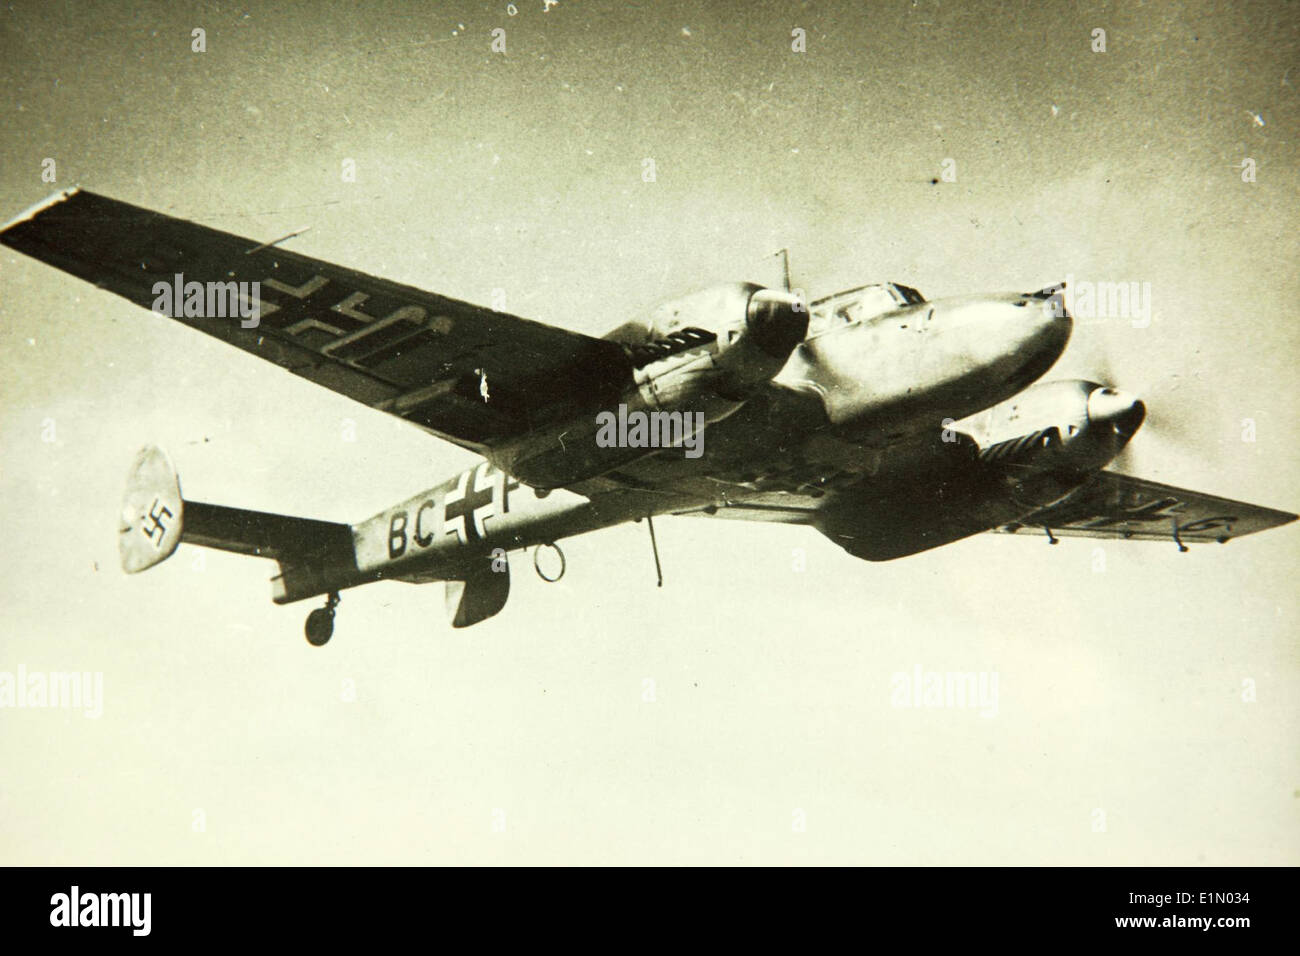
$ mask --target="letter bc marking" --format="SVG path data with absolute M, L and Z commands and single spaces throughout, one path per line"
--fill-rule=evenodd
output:
M 407 511 L 400 511 L 393 514 L 390 522 L 388 551 L 390 559 L 395 559 L 401 556 L 406 551 L 406 535 Z
M 486 523 L 492 516 L 509 513 L 509 492 L 519 487 L 519 482 L 486 461 L 434 488 L 414 509 L 414 524 L 408 535 L 411 508 L 403 508 L 391 513 L 388 532 L 388 558 L 394 561 L 408 551 L 408 540 L 421 550 L 429 548 L 442 537 L 453 537 L 457 546 L 480 544 L 488 536 Z
M 423 527 L 425 512 L 434 510 L 436 506 L 435 499 L 426 499 L 419 506 L 416 512 L 414 535 L 415 543 L 421 548 L 427 548 L 434 539 L 433 531 L 425 532 Z

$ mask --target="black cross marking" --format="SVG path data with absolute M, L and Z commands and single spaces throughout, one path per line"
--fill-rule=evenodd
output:
M 484 489 L 477 489 L 472 471 L 465 480 L 466 487 L 464 495 L 457 500 L 445 503 L 444 522 L 449 523 L 458 519 L 463 519 L 466 542 L 481 540 L 474 518 L 474 511 L 483 506 L 492 504 L 494 496 L 494 487 L 491 483 Z

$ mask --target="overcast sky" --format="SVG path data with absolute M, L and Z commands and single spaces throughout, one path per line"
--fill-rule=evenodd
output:
M 173 454 L 188 498 L 341 521 L 360 520 L 473 462 L 469 454 L 6 249 L 0 252 L 0 482 L 8 523 L 0 570 L 0 670 L 103 672 L 104 714 L 0 709 L 0 863 L 718 862 L 1300 864 L 1300 679 L 1294 578 L 1300 535 L 1294 527 L 1179 555 L 1173 543 L 1105 542 L 1100 572 L 1093 542 L 986 535 L 892 564 L 860 563 L 810 529 L 677 518 L 657 524 L 666 582 L 658 591 L 645 526 L 626 526 L 567 542 L 568 576 L 547 586 L 515 555 L 511 602 L 497 618 L 462 632 L 446 624 L 441 587 L 383 583 L 344 593 L 333 643 L 315 650 L 301 636 L 309 603 L 272 605 L 269 562 L 184 547 L 164 565 L 130 579 L 118 570 L 115 531 L 124 475 L 138 446 L 156 441 Z M 120 14 L 71 3 L 11 3 L 0 9 L 0 219 L 72 183 L 264 241 L 310 225 L 288 248 L 477 303 L 504 288 L 508 311 L 599 335 L 669 297 L 716 281 L 764 276 L 764 256 L 790 246 L 796 279 L 814 294 L 891 278 L 938 296 L 1038 288 L 1061 279 L 1150 282 L 1154 323 L 1082 322 L 1053 377 L 1103 376 L 1146 397 L 1152 413 L 1125 468 L 1144 477 L 1294 511 L 1300 503 L 1296 189 L 1298 27 L 1288 4 L 694 3 L 515 2 L 483 4 L 117 4 Z M 998 712 L 893 707 L 891 676 L 916 669 L 997 673 Z M 791 29 L 806 29 L 807 53 L 791 51 Z M 506 54 L 490 52 L 495 27 L 506 30 Z M 342 442 L 342 419 L 357 421 L 357 442 Z M 206 30 L 206 53 L 192 52 L 192 29 Z M 957 181 L 933 184 L 951 158 Z

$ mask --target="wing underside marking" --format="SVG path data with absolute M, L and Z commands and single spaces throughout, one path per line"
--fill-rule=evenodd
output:
M 27 210 L 0 232 L 1 243 L 142 306 L 157 311 L 364 404 L 393 413 L 443 437 L 479 451 L 616 394 L 631 375 L 627 352 L 618 344 L 441 296 L 82 190 L 70 190 Z M 187 314 L 193 282 L 201 289 L 197 314 Z M 251 308 L 254 289 L 260 310 L 255 326 L 244 313 Z
M 868 485 L 819 498 L 790 494 L 763 494 L 709 506 L 682 510 L 681 514 L 756 521 L 814 525 L 853 551 L 863 551 L 864 540 L 875 539 L 870 556 L 897 556 L 985 530 L 1003 533 L 1051 534 L 1072 537 L 1190 542 L 1225 541 L 1296 521 L 1296 514 L 1104 471 L 1096 474 L 1055 505 L 1038 509 L 1017 508 L 1005 485 L 976 485 L 974 493 L 954 494 L 951 485 L 917 496 L 916 489 L 872 492 Z M 915 549 L 906 542 L 914 538 Z
M 1295 514 L 1137 478 L 1102 471 L 1061 502 L 994 530 L 1005 533 L 1026 532 L 1042 534 L 1045 527 L 1056 535 L 1114 539 L 1169 540 L 1176 535 L 1180 541 L 1225 541 L 1295 521 Z

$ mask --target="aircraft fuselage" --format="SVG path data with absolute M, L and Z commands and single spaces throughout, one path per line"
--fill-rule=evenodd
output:
M 1056 360 L 1068 341 L 1071 322 L 1057 300 L 1045 295 L 1000 295 L 920 302 L 859 319 L 840 306 L 848 292 L 813 303 L 811 329 L 759 395 L 707 426 L 699 458 L 669 447 L 635 455 L 617 469 L 621 487 L 602 489 L 599 476 L 583 483 L 581 492 L 525 486 L 492 462 L 484 461 L 355 525 L 356 568 L 348 573 L 355 582 L 383 578 L 452 579 L 493 556 L 639 518 L 709 504 L 744 494 L 743 479 L 763 476 L 742 474 L 770 464 L 777 473 L 791 461 L 805 461 L 810 474 L 795 476 L 794 486 L 827 473 L 828 457 L 858 473 L 879 471 L 882 454 L 897 470 L 928 465 L 926 456 L 888 455 L 888 450 L 1009 398 L 1044 373 Z M 712 496 L 657 491 L 655 483 L 718 476 Z M 575 447 L 578 435 L 592 435 L 595 415 L 557 430 Z M 279 594 L 277 601 L 297 600 L 323 591 Z M 563 454 L 564 442 L 556 440 L 555 455 Z M 798 435 L 799 448 L 791 448 L 791 434 Z

